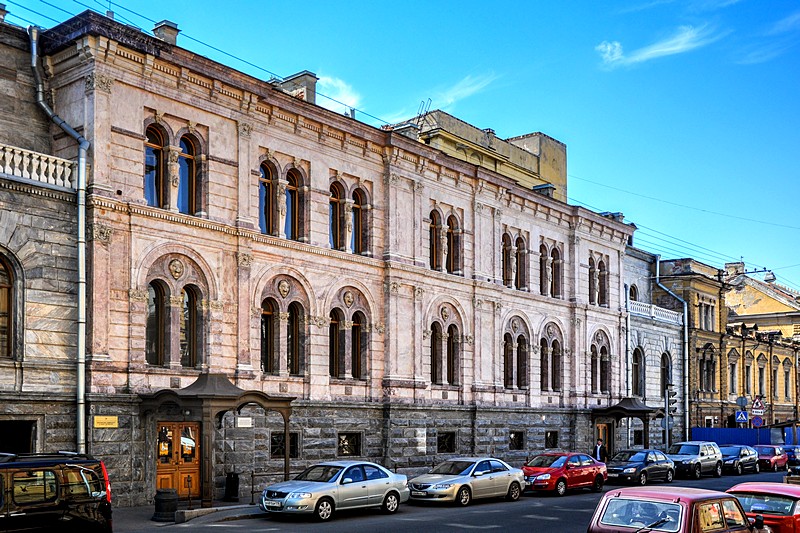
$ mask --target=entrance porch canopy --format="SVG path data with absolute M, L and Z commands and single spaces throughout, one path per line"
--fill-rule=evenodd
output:
M 649 427 L 649 423 L 656 409 L 648 406 L 640 399 L 635 397 L 625 397 L 616 404 L 608 407 L 592 409 L 591 416 L 593 424 L 598 418 L 612 418 L 617 425 L 622 418 L 637 418 L 641 420 L 643 424 L 643 428 L 644 448 L 650 448 Z
M 256 390 L 244 390 L 231 383 L 225 374 L 213 373 L 201 373 L 195 382 L 181 389 L 163 389 L 151 394 L 140 394 L 142 414 L 150 411 L 157 412 L 163 404 L 175 404 L 182 410 L 190 410 L 194 413 L 201 413 L 201 432 L 202 438 L 201 459 L 201 474 L 202 480 L 201 503 L 202 507 L 211 507 L 213 498 L 213 484 L 215 437 L 215 429 L 220 428 L 224 414 L 229 411 L 240 413 L 242 408 L 249 404 L 259 405 L 266 411 L 277 411 L 283 418 L 285 450 L 284 459 L 284 479 L 289 479 L 290 470 L 289 457 L 289 422 L 291 414 L 291 403 L 295 397 L 275 397 Z

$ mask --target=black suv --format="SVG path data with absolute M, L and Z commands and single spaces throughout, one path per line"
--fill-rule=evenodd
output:
M 723 456 L 717 444 L 711 441 L 688 441 L 677 443 L 671 446 L 666 455 L 675 462 L 676 474 L 699 479 L 704 474 L 712 474 L 716 477 L 720 477 L 723 472 Z
M 48 531 L 89 531 L 107 533 L 112 533 L 111 490 L 106 469 L 104 463 L 88 455 L 69 452 L 58 452 L 43 454 L 0 454 L 0 531 L 5 532 L 37 530 Z

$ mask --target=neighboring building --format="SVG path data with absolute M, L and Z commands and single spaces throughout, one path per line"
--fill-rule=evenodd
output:
M 669 388 L 676 393 L 672 416 L 673 426 L 669 435 L 669 442 L 675 442 L 686 437 L 685 412 L 685 400 L 687 393 L 683 379 L 684 355 L 684 328 L 682 306 L 680 312 L 655 305 L 653 295 L 658 289 L 656 275 L 658 256 L 628 245 L 626 252 L 624 282 L 628 297 L 629 323 L 628 348 L 626 354 L 629 369 L 626 387 L 630 396 L 641 398 L 646 405 L 657 408 L 654 413 L 654 423 L 650 427 L 650 445 L 661 445 L 667 442 L 666 432 L 662 427 L 665 405 L 665 397 Z M 631 445 L 643 445 L 643 428 L 640 420 L 633 418 L 628 422 L 631 426 Z M 672 307 L 681 305 L 675 298 Z
M 798 352 L 800 341 L 800 293 L 774 283 L 774 275 L 768 271 L 764 281 L 755 279 L 746 272 L 744 263 L 737 262 L 725 264 L 726 283 L 730 286 L 725 299 L 728 315 L 728 358 L 727 373 L 728 391 L 731 396 L 747 398 L 749 410 L 755 397 L 760 396 L 765 405 L 763 419 L 766 424 L 779 424 L 797 420 L 798 410 Z M 735 425 L 733 406 L 728 404 L 729 418 L 728 425 Z
M 545 448 L 588 450 L 601 428 L 593 425 L 592 410 L 609 407 L 628 396 L 624 275 L 626 246 L 635 228 L 618 218 L 566 204 L 566 147 L 541 134 L 487 142 L 497 150 L 494 163 L 480 140 L 490 134 L 435 111 L 438 129 L 374 128 L 314 105 L 314 75 L 306 71 L 282 82 L 264 82 L 176 46 L 177 26 L 165 21 L 150 35 L 89 11 L 42 33 L 40 45 L 47 71 L 45 94 L 54 111 L 91 142 L 87 179 L 87 252 L 86 447 L 107 461 L 120 505 L 144 504 L 161 486 L 210 500 L 221 496 L 226 472 L 241 473 L 242 491 L 278 473 L 331 457 L 369 457 L 394 468 L 422 468 L 451 455 L 492 453 L 516 463 Z M 0 376 L 0 428 L 28 428 L 37 438 L 29 443 L 32 451 L 71 447 L 81 421 L 76 287 L 76 192 L 63 171 L 73 172 L 77 144 L 48 121 L 35 102 L 28 43 L 24 29 L 2 22 L 0 48 L 8 99 L 0 117 L 2 230 L 6 351 Z M 647 369 L 665 352 L 675 359 L 675 315 L 663 324 L 637 318 L 630 346 L 644 348 Z M 656 407 L 659 385 L 648 369 L 642 398 Z M 654 340 L 661 330 L 670 340 Z

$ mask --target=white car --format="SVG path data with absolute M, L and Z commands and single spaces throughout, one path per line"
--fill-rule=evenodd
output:
M 332 461 L 313 465 L 291 480 L 270 485 L 263 491 L 259 504 L 261 509 L 268 513 L 299 514 L 314 514 L 317 519 L 323 521 L 330 519 L 336 509 L 348 509 L 370 507 L 380 508 L 387 513 L 396 513 L 400 504 L 409 500 L 409 492 L 406 476 L 394 473 L 379 465 L 373 463 L 360 461 Z
M 505 497 L 512 502 L 518 500 L 525 485 L 523 470 L 512 467 L 500 459 L 486 457 L 466 457 L 444 461 L 427 474 L 415 477 L 409 482 L 412 499 L 452 502 L 462 506 L 468 505 L 472 499 L 495 497 Z

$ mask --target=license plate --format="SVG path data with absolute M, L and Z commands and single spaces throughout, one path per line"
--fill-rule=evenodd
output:
M 276 508 L 281 506 L 281 504 L 280 502 L 268 500 L 264 502 L 265 506 L 266 507 L 268 507 L 273 508 L 271 507 L 276 507 Z
M 618 477 L 619 474 L 615 473 L 608 473 L 608 477 L 610 478 L 614 477 Z
M 426 492 L 422 491 L 412 491 L 411 494 L 413 496 L 426 496 L 427 494 Z

